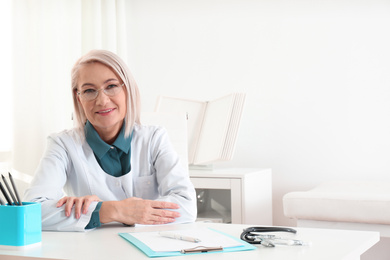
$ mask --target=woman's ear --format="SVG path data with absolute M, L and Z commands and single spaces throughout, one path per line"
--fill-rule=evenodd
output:
M 79 104 L 81 104 L 81 102 L 79 96 L 77 92 L 77 89 L 73 90 L 75 91 L 75 95 Z

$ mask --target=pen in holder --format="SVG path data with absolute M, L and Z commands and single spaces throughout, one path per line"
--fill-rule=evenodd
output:
M 41 242 L 42 233 L 41 222 L 41 204 L 33 202 L 23 202 L 22 205 L 0 205 L 0 245 L 9 246 L 23 246 L 30 245 Z

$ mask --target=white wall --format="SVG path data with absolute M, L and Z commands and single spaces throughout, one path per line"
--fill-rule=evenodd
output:
M 1 78 L 0 91 L 0 111 L 7 111 L 7 113 L 3 112 L 0 117 L 1 121 L 0 134 L 0 169 L 2 171 L 1 162 L 7 160 L 4 158 L 4 154 L 10 151 L 12 147 L 12 138 L 8 138 L 12 135 L 12 112 L 10 112 L 10 107 L 12 107 L 12 83 L 13 85 L 12 78 L 12 66 L 10 66 L 10 62 L 8 62 L 12 60 L 12 41 L 8 40 L 0 40 L 0 46 L 2 63 L 0 63 L 0 74 Z M 3 0 L 1 4 L 0 13 L 0 33 L 3 39 L 12 39 L 12 30 L 10 25 L 12 20 L 11 11 L 11 0 Z
M 329 1 L 311 0 L 284 1 L 280 0 L 133 0 L 128 2 L 128 34 L 131 44 L 129 64 L 140 87 L 145 111 L 153 111 L 158 94 L 207 100 L 232 92 L 247 92 L 247 99 L 234 160 L 216 165 L 226 167 L 268 167 L 273 169 L 274 225 L 292 225 L 296 223 L 283 217 L 282 196 L 289 191 L 309 189 L 319 183 L 329 180 L 390 180 L 390 162 L 390 2 L 377 0 L 333 0 Z

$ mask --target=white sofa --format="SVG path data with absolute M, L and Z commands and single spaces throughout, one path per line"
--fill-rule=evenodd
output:
M 326 228 L 377 231 L 380 232 L 381 238 L 380 244 L 374 247 L 369 254 L 376 255 L 365 259 L 390 259 L 390 183 L 386 182 L 327 182 L 307 191 L 287 193 L 283 198 L 284 214 L 288 217 L 297 220 L 297 227 L 305 227 Z

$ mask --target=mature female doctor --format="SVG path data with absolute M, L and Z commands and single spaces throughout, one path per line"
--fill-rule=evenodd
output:
M 129 225 L 138 224 L 162 224 L 194 221 L 196 216 L 195 190 L 189 178 L 187 170 L 181 166 L 178 156 L 173 149 L 164 128 L 153 126 L 143 126 L 140 122 L 140 100 L 138 88 L 129 70 L 123 61 L 112 52 L 101 50 L 93 50 L 79 59 L 72 69 L 72 87 L 76 124 L 75 128 L 49 136 L 46 151 L 38 167 L 33 180 L 25 195 L 25 200 L 40 202 L 42 207 L 42 226 L 44 230 L 77 231 L 98 227 L 105 223 L 118 222 Z

